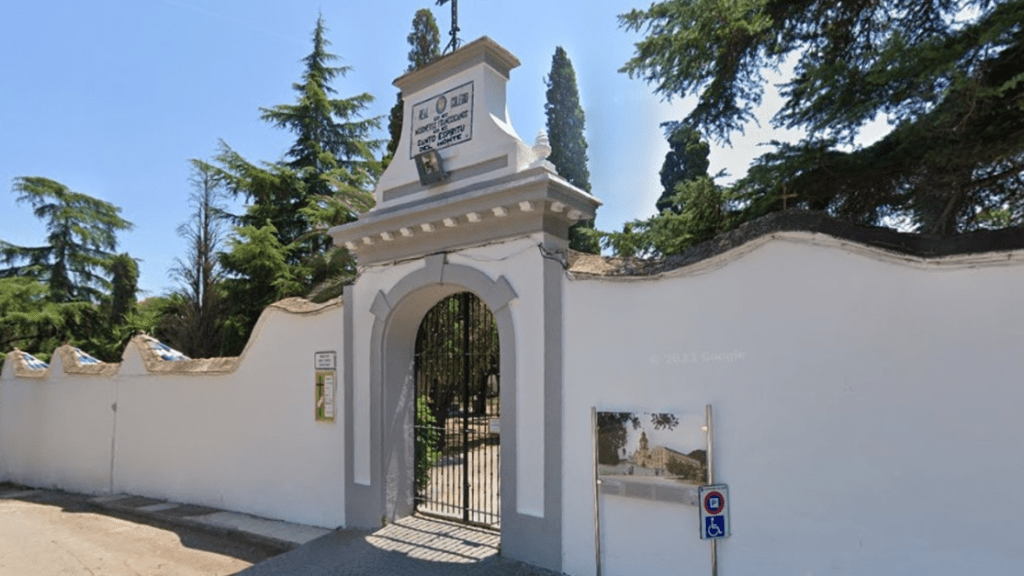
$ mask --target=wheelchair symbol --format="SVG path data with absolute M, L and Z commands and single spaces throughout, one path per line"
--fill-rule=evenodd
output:
M 719 538 L 725 536 L 725 520 L 724 516 L 710 516 L 705 518 L 705 538 Z

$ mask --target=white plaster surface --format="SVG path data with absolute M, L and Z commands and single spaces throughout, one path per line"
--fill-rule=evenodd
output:
M 434 98 L 448 90 L 472 82 L 474 89 L 472 140 L 439 150 L 446 171 L 456 170 L 498 158 L 507 157 L 509 164 L 506 168 L 455 182 L 443 182 L 389 203 L 384 200 L 384 191 L 419 183 L 419 177 L 411 152 L 412 139 L 410 122 L 406 122 L 393 160 L 378 182 L 375 193 L 376 205 L 374 210 L 421 199 L 525 168 L 518 163 L 529 154 L 531 148 L 518 137 L 509 120 L 506 102 L 506 78 L 488 64 L 482 61 L 467 69 L 446 77 L 439 77 L 435 83 L 410 93 L 403 94 L 405 119 L 412 118 L 412 107 L 421 102 Z M 462 49 L 481 52 L 485 50 L 482 42 Z
M 77 376 L 73 385 L 54 375 L 43 379 L 19 379 L 5 369 L 4 377 L 0 382 L 0 478 L 37 487 L 54 488 L 90 494 L 104 493 L 110 489 L 111 452 L 115 413 L 112 408 L 115 401 L 114 384 L 109 378 L 93 376 Z
M 390 265 L 368 267 L 361 269 L 359 281 L 353 286 L 353 366 L 353 482 L 367 486 L 371 485 L 371 416 L 370 412 L 371 384 L 371 336 L 376 317 L 370 310 L 379 292 L 387 293 L 400 279 L 424 266 L 424 262 L 419 260 Z
M 563 281 L 563 397 L 562 570 L 574 576 L 594 573 L 590 410 L 675 412 L 692 422 L 710 402 L 716 413 L 716 481 L 730 484 L 732 535 L 718 547 L 722 574 L 1024 574 L 1020 543 L 1024 541 L 1024 459 L 1020 455 L 1024 325 L 1024 265 L 1013 259 L 999 266 L 990 259 L 925 262 L 885 257 L 820 237 L 783 234 L 694 275 L 683 270 L 655 279 L 570 279 Z M 354 290 L 354 454 L 346 456 L 342 405 L 333 424 L 313 421 L 313 352 L 337 349 L 339 378 L 344 374 L 342 307 L 306 317 L 271 310 L 233 373 L 216 375 L 150 374 L 132 348 L 114 376 L 65 375 L 58 360 L 44 379 L 18 379 L 6 365 L 0 383 L 0 480 L 98 494 L 131 493 L 329 528 L 344 525 L 344 461 L 354 457 L 357 482 L 370 480 L 369 364 L 373 298 L 425 264 L 414 261 L 364 269 Z M 544 322 L 543 265 L 537 236 L 447 254 L 449 263 L 471 266 L 495 279 L 504 275 L 518 296 L 509 304 L 516 335 L 517 511 L 539 516 L 544 512 L 544 445 L 552 423 L 544 421 L 544 357 Z M 608 496 L 601 498 L 604 573 L 709 573 L 709 544 L 698 539 L 696 508 Z
M 119 371 L 112 376 L 67 375 L 56 362 L 47 378 L 40 380 L 9 378 L 7 371 L 0 383 L 0 479 L 87 493 L 126 493 L 220 508 L 328 528 L 344 525 L 344 411 L 338 405 L 336 422 L 315 422 L 313 356 L 319 350 L 339 351 L 339 374 L 344 369 L 341 306 L 313 315 L 295 315 L 272 309 L 267 310 L 235 371 L 224 375 L 146 373 L 138 351 L 130 345 Z
M 565 387 L 563 515 L 563 569 L 573 575 L 594 574 L 592 461 L 590 410 L 673 412 L 698 417 L 710 402 L 715 410 L 715 480 L 730 486 L 732 536 L 718 546 L 722 574 L 1012 574 L 1024 572 L 1024 495 L 1019 487 L 1024 468 L 1019 446 L 1024 433 L 1022 375 L 1024 371 L 1024 309 L 1018 305 L 1024 286 L 1024 267 L 906 265 L 832 247 L 780 239 L 707 273 L 656 280 L 570 280 L 565 283 Z M 709 574 L 709 544 L 699 540 L 696 508 L 608 496 L 601 497 L 605 573 Z

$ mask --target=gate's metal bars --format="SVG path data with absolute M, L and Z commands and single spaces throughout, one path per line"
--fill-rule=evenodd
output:
M 475 295 L 465 292 L 447 298 L 430 310 L 422 321 L 417 338 L 415 375 L 416 389 L 416 504 L 419 511 L 477 524 L 500 526 L 500 454 L 499 431 L 490 425 L 500 417 L 498 400 L 500 382 L 497 331 L 492 313 Z
M 462 480 L 462 521 L 469 522 L 470 498 L 470 479 L 469 424 L 468 420 L 469 410 L 470 382 L 470 364 L 471 360 L 470 349 L 470 293 L 466 292 L 460 294 L 460 308 L 462 327 L 462 389 L 463 393 L 462 404 L 463 423 L 462 421 L 462 454 L 465 468 Z

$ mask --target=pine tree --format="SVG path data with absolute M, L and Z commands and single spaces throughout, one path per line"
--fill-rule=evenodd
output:
M 408 54 L 409 65 L 406 72 L 411 72 L 422 68 L 432 63 L 440 58 L 440 32 L 433 14 L 429 9 L 423 8 L 416 11 L 412 24 L 412 32 L 406 37 L 411 49 Z
M 335 67 L 328 65 L 339 57 L 326 51 L 330 44 L 325 35 L 327 30 L 322 15 L 317 20 L 313 36 L 313 51 L 303 59 L 305 67 L 301 82 L 292 85 L 297 94 L 297 103 L 261 109 L 261 119 L 295 134 L 296 140 L 285 156 L 289 159 L 283 166 L 294 171 L 305 186 L 293 191 L 287 202 L 295 210 L 284 210 L 272 224 L 278 229 L 282 243 L 289 245 L 314 226 L 299 210 L 320 199 L 333 196 L 338 183 L 369 192 L 379 175 L 379 166 L 373 159 L 373 153 L 382 143 L 369 137 L 372 132 L 380 127 L 380 118 L 359 118 L 373 100 L 372 94 L 364 93 L 343 99 L 330 97 L 337 92 L 331 85 L 332 80 L 348 73 L 351 68 L 347 66 Z M 293 258 L 300 260 L 328 247 L 329 243 L 319 238 L 293 250 Z M 356 219 L 356 212 L 350 211 L 349 220 Z
M 115 361 L 120 357 L 123 326 L 134 305 L 138 274 L 137 263 L 127 254 L 117 254 L 117 232 L 131 228 L 131 224 L 119 216 L 120 208 L 82 193 L 73 191 L 61 183 L 42 177 L 19 177 L 14 180 L 14 191 L 19 193 L 18 202 L 32 205 L 35 216 L 44 221 L 48 233 L 46 246 L 22 247 L 0 241 L 0 258 L 8 267 L 0 270 L 8 301 L 23 300 L 17 305 L 0 305 L 0 338 L 9 344 L 44 354 L 69 341 L 87 348 L 101 360 Z
M 46 246 L 22 247 L 0 241 L 0 259 L 10 267 L 0 270 L 0 277 L 27 276 L 43 281 L 49 288 L 49 299 L 54 302 L 86 301 L 98 303 L 111 288 L 107 267 L 114 257 L 117 244 L 117 232 L 132 229 L 132 224 L 120 217 L 118 207 L 82 193 L 73 191 L 63 184 L 44 177 L 19 177 L 14 180 L 13 190 L 19 194 L 17 202 L 30 204 L 36 217 L 44 221 L 48 233 Z
M 324 285 L 336 288 L 354 275 L 354 261 L 343 248 L 334 248 L 327 233 L 327 227 L 353 221 L 358 212 L 373 205 L 372 190 L 382 169 L 373 155 L 383 142 L 370 138 L 372 132 L 380 127 L 380 117 L 362 118 L 373 97 L 366 92 L 347 98 L 335 98 L 332 81 L 351 71 L 349 67 L 330 65 L 339 57 L 328 52 L 327 28 L 321 14 L 312 33 L 313 49 L 305 59 L 301 81 L 292 85 L 297 94 L 296 102 L 261 109 L 261 119 L 295 134 L 295 141 L 286 154 L 286 161 L 251 163 L 224 143 L 216 158 L 217 178 L 222 179 L 228 191 L 245 197 L 251 203 L 236 220 L 240 225 L 220 261 L 229 277 L 223 284 L 233 319 L 225 343 L 225 354 L 239 353 L 268 298 L 301 295 L 322 298 Z M 285 267 L 264 268 L 258 263 L 245 260 L 269 255 L 284 258 Z M 276 245 L 266 237 L 273 234 Z
M 284 104 L 261 109 L 261 118 L 277 127 L 291 131 L 296 138 L 286 154 L 287 162 L 253 164 L 223 142 L 216 158 L 218 175 L 233 194 L 243 196 L 252 203 L 238 220 L 240 224 L 261 227 L 269 223 L 277 232 L 279 241 L 290 248 L 289 264 L 299 265 L 308 258 L 331 247 L 323 234 L 310 236 L 309 232 L 323 224 L 311 220 L 304 209 L 312 204 L 329 202 L 333 198 L 355 192 L 368 196 L 380 172 L 380 165 L 372 156 L 382 142 L 370 138 L 372 131 L 380 127 L 380 117 L 360 118 L 373 99 L 369 93 L 363 93 L 347 98 L 331 98 L 337 92 L 331 85 L 332 80 L 347 73 L 351 67 L 335 67 L 328 65 L 339 57 L 327 51 L 326 25 L 320 15 L 313 33 L 313 51 L 303 59 L 305 66 L 301 82 L 292 85 L 298 96 L 295 104 Z M 346 221 L 355 220 L 355 208 L 348 211 Z
M 588 146 L 585 137 L 585 115 L 581 105 L 574 68 L 564 49 L 558 45 L 553 56 L 551 70 L 544 83 L 547 87 L 545 108 L 548 136 L 552 152 L 548 159 L 556 168 L 559 174 L 571 184 L 589 193 L 591 189 L 587 152 Z M 596 254 L 599 250 L 596 238 L 583 230 L 593 228 L 594 224 L 592 220 L 574 225 L 570 230 L 570 247 L 577 250 Z
M 908 223 L 921 232 L 949 234 L 996 225 L 1024 223 L 1024 38 L 1024 0 L 964 0 L 959 2 L 778 0 L 726 3 L 715 0 L 664 0 L 619 16 L 625 28 L 647 34 L 622 70 L 654 84 L 656 92 L 667 97 L 698 96 L 697 105 L 684 122 L 722 143 L 749 123 L 765 89 L 762 71 L 795 61 L 794 76 L 781 88 L 785 103 L 773 120 L 773 126 L 806 130 L 806 137 L 797 144 L 776 144 L 776 150 L 760 158 L 735 189 L 743 192 L 744 219 L 792 206 L 814 209 L 860 224 Z M 864 125 L 883 113 L 895 128 L 877 143 L 859 149 L 852 145 Z
M 224 325 L 224 349 L 226 355 L 237 355 L 242 351 L 257 320 L 266 306 L 280 299 L 302 294 L 303 286 L 294 276 L 292 267 L 288 264 L 289 248 L 281 243 L 273 226 L 269 224 L 259 228 L 250 225 L 238 228 L 235 235 L 228 239 L 228 250 L 220 255 L 220 262 L 229 274 L 223 283 L 225 292 L 231 304 L 230 316 Z
M 670 208 L 647 219 L 634 221 L 626 224 L 621 232 L 600 233 L 602 243 L 618 256 L 662 257 L 680 253 L 692 245 L 711 239 L 734 226 L 736 216 L 730 208 L 734 203 L 730 190 L 717 185 L 707 176 L 676 183 L 675 194 L 668 199 Z
M 423 8 L 416 11 L 412 24 L 412 32 L 406 37 L 411 49 L 408 54 L 409 65 L 405 72 L 411 72 L 426 66 L 440 58 L 440 33 L 435 18 L 429 9 Z M 403 126 L 404 102 L 399 92 L 396 98 L 396 103 L 392 108 L 389 115 L 388 128 L 390 139 L 387 145 L 386 154 L 382 164 L 386 165 L 395 155 Z
M 0 360 L 10 349 L 17 348 L 29 352 L 45 361 L 53 350 L 70 340 L 80 340 L 77 336 L 81 329 L 98 319 L 94 304 L 82 301 L 57 303 L 50 300 L 48 287 L 36 279 L 25 277 L 0 278 Z

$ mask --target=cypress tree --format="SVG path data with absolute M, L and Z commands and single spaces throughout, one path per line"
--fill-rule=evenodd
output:
M 556 168 L 559 174 L 573 185 L 589 193 L 591 189 L 589 170 L 587 166 L 587 143 L 585 137 L 585 115 L 581 106 L 575 71 L 568 56 L 562 47 L 558 45 L 553 56 L 551 71 L 545 81 L 547 87 L 545 108 L 548 136 L 552 152 L 548 159 Z M 576 250 L 593 253 L 599 252 L 598 240 L 584 230 L 593 228 L 595 222 L 592 220 L 576 224 L 570 230 L 570 247 Z
M 410 72 L 421 68 L 435 61 L 440 58 L 440 33 L 435 19 L 430 9 L 422 8 L 415 13 L 412 24 L 412 30 L 407 37 L 410 48 L 408 55 L 409 64 L 405 72 Z M 400 139 L 403 126 L 404 102 L 399 92 L 396 96 L 396 102 L 389 114 L 388 128 L 390 139 L 387 145 L 386 154 L 382 164 L 386 166 L 394 156 Z
M 710 146 L 706 141 L 701 140 L 699 132 L 691 126 L 677 122 L 668 122 L 663 124 L 670 147 L 659 173 L 663 191 L 656 204 L 659 212 L 673 207 L 673 198 L 676 194 L 678 184 L 708 176 Z

